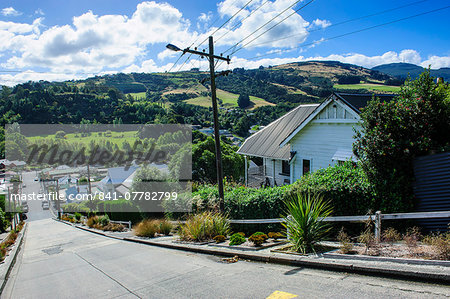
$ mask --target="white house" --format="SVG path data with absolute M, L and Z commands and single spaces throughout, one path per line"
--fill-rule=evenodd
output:
M 320 104 L 300 105 L 247 139 L 237 152 L 245 156 L 263 158 L 263 170 L 267 183 L 274 185 L 290 184 L 299 179 L 304 174 L 339 163 L 339 161 L 356 160 L 352 153 L 352 145 L 354 141 L 355 129 L 360 129 L 360 109 L 366 106 L 374 96 L 388 102 L 396 95 L 370 94 L 356 94 L 334 93 Z M 246 170 L 246 180 L 248 175 Z

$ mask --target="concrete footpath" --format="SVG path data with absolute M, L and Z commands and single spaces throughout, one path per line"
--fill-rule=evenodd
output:
M 385 259 L 381 258 L 373 259 L 347 258 L 339 258 L 334 255 L 327 256 L 326 254 L 318 255 L 307 255 L 307 256 L 277 252 L 272 251 L 275 248 L 269 248 L 256 251 L 246 251 L 219 247 L 212 243 L 200 245 L 189 243 L 174 242 L 176 237 L 141 238 L 135 236 L 130 232 L 105 232 L 80 225 L 75 225 L 68 222 L 60 221 L 75 228 L 87 231 L 107 237 L 126 241 L 179 250 L 225 257 L 238 257 L 239 259 L 311 268 L 376 276 L 427 282 L 450 283 L 450 261 L 437 261 L 437 262 L 422 260 L 394 259 Z

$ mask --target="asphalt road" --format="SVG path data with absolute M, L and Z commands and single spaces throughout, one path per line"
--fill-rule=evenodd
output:
M 38 200 L 27 200 L 29 210 L 27 214 L 27 220 L 32 221 L 44 219 L 48 219 L 52 217 L 50 210 L 42 210 L 42 202 Z M 37 181 L 33 181 L 37 174 L 34 172 L 22 172 L 23 183 L 27 186 L 22 189 L 22 193 L 27 195 L 33 193 L 38 194 L 41 189 L 41 183 Z
M 308 298 L 436 298 L 450 296 L 450 288 L 445 286 L 371 277 L 269 264 L 241 261 L 229 264 L 223 262 L 221 258 L 149 246 L 112 239 L 82 231 L 50 219 L 30 221 L 23 247 L 5 288 L 1 298 L 204 298 L 266 298 L 277 291 L 286 296 L 277 298 L 291 298 L 295 295 Z

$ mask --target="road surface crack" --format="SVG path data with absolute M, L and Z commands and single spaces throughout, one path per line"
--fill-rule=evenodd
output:
M 128 288 L 116 279 L 109 275 L 108 274 L 80 255 L 78 253 L 74 252 L 75 256 L 76 255 L 92 267 L 107 277 L 115 282 L 130 293 L 131 294 L 138 298 L 142 298 L 141 297 Z

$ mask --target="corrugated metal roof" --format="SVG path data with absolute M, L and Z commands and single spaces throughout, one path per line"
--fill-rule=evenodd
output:
M 386 101 L 388 102 L 392 100 L 398 95 L 394 94 L 375 94 L 377 93 L 369 94 L 357 94 L 341 93 L 335 92 L 334 94 L 336 95 L 346 102 L 348 105 L 350 107 L 358 113 L 360 113 L 362 108 L 366 107 L 369 101 L 370 101 L 374 98 L 372 97 L 378 98 L 382 101 Z
M 260 131 L 247 138 L 237 152 L 240 154 L 259 157 L 264 157 L 285 160 L 289 160 L 290 156 L 290 149 L 289 145 L 280 148 L 280 143 L 302 123 L 320 104 L 309 104 L 307 105 L 300 105 L 283 116 L 270 124 Z

